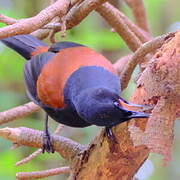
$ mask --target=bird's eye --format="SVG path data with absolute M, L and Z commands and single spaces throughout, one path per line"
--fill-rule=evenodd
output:
M 115 101 L 113 103 L 115 107 L 119 108 L 120 105 L 119 102 Z

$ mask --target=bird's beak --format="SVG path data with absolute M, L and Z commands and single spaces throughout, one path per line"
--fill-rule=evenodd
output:
M 129 111 L 129 115 L 127 117 L 128 119 L 137 118 L 149 118 L 149 114 L 141 112 L 131 111 Z
M 146 105 L 134 104 L 127 101 L 121 97 L 120 96 L 119 101 L 120 105 L 126 109 L 130 109 L 131 110 L 133 108 L 145 110 L 149 110 L 153 109 L 153 107 L 148 105 Z
M 122 105 L 118 103 L 120 102 L 114 102 L 114 104 L 119 110 L 123 111 L 127 119 L 138 118 L 149 118 L 149 114 L 147 113 L 135 111 L 128 110 L 125 108 L 121 106 Z M 127 103 L 128 105 L 128 102 Z

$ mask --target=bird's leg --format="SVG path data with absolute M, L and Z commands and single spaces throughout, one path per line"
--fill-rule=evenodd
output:
M 49 153 L 54 153 L 54 150 L 51 137 L 49 132 L 48 129 L 48 115 L 46 112 L 45 127 L 45 128 L 43 136 L 43 145 L 42 150 L 43 154 L 45 151 Z
M 105 127 L 105 131 L 108 138 L 111 142 L 118 144 L 118 143 L 114 134 L 112 130 L 112 127 Z

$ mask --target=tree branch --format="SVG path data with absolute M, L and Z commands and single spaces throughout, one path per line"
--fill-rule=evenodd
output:
M 146 54 L 147 54 L 159 48 L 163 45 L 166 40 L 170 38 L 171 39 L 174 35 L 174 33 L 171 33 L 169 34 L 157 37 L 150 41 L 145 43 L 136 51 L 132 57 L 127 63 L 125 67 L 123 68 L 121 73 L 120 74 L 120 78 L 122 85 L 122 89 L 125 89 L 127 86 L 133 72 L 136 66 L 141 63 Z
M 146 11 L 144 5 L 143 0 L 125 0 L 125 1 L 132 10 L 136 23 L 138 26 L 147 32 L 151 33 L 150 32 L 149 27 L 147 20 L 147 18 Z
M 120 76 L 122 71 L 123 71 L 124 68 L 127 64 L 132 58 L 132 56 L 134 55 L 131 54 L 127 55 L 123 57 L 122 57 L 116 61 L 113 65 L 113 66 L 116 70 L 118 74 L 118 76 Z
M 40 171 L 30 172 L 21 172 L 16 174 L 16 178 L 19 180 L 30 179 L 37 179 L 46 177 L 51 176 L 62 174 L 65 174 L 70 172 L 70 168 L 68 167 L 59 167 L 61 168 L 57 168 Z
M 126 16 L 120 11 L 119 10 L 119 15 L 124 21 L 128 26 L 133 33 L 140 39 L 142 43 L 144 43 L 152 39 L 151 35 L 147 33 L 147 32 L 143 30 L 135 24 Z
M 14 128 L 9 128 L 8 127 L 0 129 L 0 136 L 13 142 L 19 145 L 23 145 L 37 148 L 41 148 L 43 144 L 43 132 L 41 131 L 35 130 L 28 128 L 24 127 Z M 84 151 L 86 148 L 86 147 L 67 138 L 61 136 L 53 135 L 52 136 L 53 146 L 55 150 L 56 151 L 64 158 L 70 161 L 74 160 L 74 158 L 78 158 L 80 153 Z
M 104 3 L 104 4 L 97 8 L 96 10 L 115 30 L 122 38 L 130 49 L 133 51 L 134 51 L 140 47 L 141 43 L 141 42 L 136 35 L 132 32 L 124 21 L 119 15 L 119 10 L 117 9 L 113 6 L 108 3 Z
M 21 160 L 16 163 L 16 166 L 19 166 L 29 162 L 30 161 L 36 157 L 40 154 L 42 153 L 42 149 L 39 149 L 37 150 L 31 154 Z
M 34 102 L 29 102 L 29 103 L 19 106 L 3 112 L 0 112 L 0 125 L 6 123 L 7 123 L 16 119 L 24 117 L 30 114 L 31 113 L 35 112 L 41 109 L 40 108 L 40 107 L 33 103 Z
M 4 27 L 0 29 L 0 38 L 5 38 L 11 36 L 22 34 L 28 34 L 40 28 L 49 22 L 55 17 L 57 16 L 61 17 L 65 15 L 68 9 L 70 1 L 68 0 L 58 0 L 53 4 L 41 11 L 40 13 L 33 17 L 21 20 L 14 24 Z
M 27 163 L 33 159 L 37 156 L 42 153 L 42 149 L 39 149 L 37 150 L 28 156 L 24 158 L 16 163 L 16 166 L 19 166 L 23 164 Z M 59 124 L 54 132 L 54 135 L 58 135 L 60 131 L 64 128 L 64 125 L 60 124 Z
M 80 4 L 75 5 L 72 9 L 71 7 L 71 9 L 68 13 L 65 18 L 66 20 L 66 25 L 67 29 L 70 29 L 78 24 L 86 17 L 87 17 L 90 12 L 94 10 L 108 0 L 85 0 Z
M 0 14 L 0 22 L 8 25 L 11 25 L 18 22 L 19 21 L 10 17 L 8 17 L 2 14 Z
M 142 74 L 137 83 L 137 88 L 132 99 L 134 101 L 141 104 L 142 103 L 155 105 L 149 120 L 139 123 L 135 122 L 135 124 L 130 126 L 131 136 L 135 145 L 143 144 L 147 146 L 151 151 L 151 152 L 158 153 L 164 156 L 164 160 L 166 164 L 171 158 L 171 152 L 173 141 L 173 128 L 174 122 L 177 116 L 177 112 L 179 111 L 180 107 L 180 70 L 180 61 L 179 54 L 180 48 L 179 44 L 180 40 L 180 31 L 175 33 L 174 37 L 164 43 L 162 47 L 158 50 L 154 56 L 146 69 Z

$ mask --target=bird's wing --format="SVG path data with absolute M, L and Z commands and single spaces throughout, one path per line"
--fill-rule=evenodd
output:
M 37 96 L 36 82 L 37 82 L 39 76 L 44 65 L 55 56 L 55 53 L 49 52 L 45 53 L 43 53 L 38 55 L 31 58 L 31 60 L 26 63 L 24 67 L 24 75 L 25 83 L 27 91 L 27 94 L 30 99 L 35 103 L 39 105 L 40 105 L 40 102 Z

